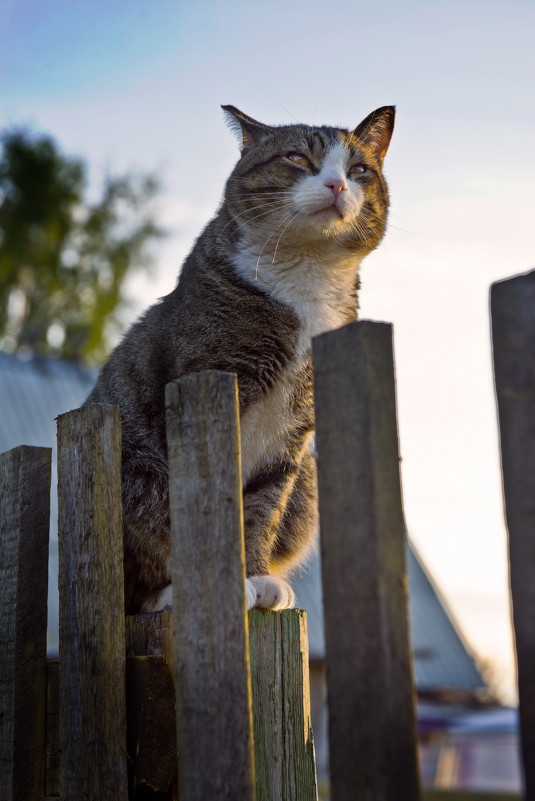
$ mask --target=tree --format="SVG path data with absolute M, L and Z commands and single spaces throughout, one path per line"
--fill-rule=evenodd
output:
M 125 303 L 121 291 L 125 277 L 133 269 L 150 266 L 148 245 L 162 233 L 151 218 L 150 203 L 158 188 L 154 176 L 107 176 L 99 199 L 91 203 L 87 198 L 87 167 L 82 159 L 64 155 L 55 141 L 47 135 L 36 135 L 24 129 L 14 129 L 0 135 L 2 150 L 0 161 L 0 347 L 12 351 L 53 355 L 99 363 L 106 357 L 111 342 L 122 329 L 121 316 Z

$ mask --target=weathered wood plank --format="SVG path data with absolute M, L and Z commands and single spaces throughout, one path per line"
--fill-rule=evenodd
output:
M 126 657 L 151 655 L 158 656 L 164 656 L 169 665 L 172 666 L 173 654 L 172 621 L 172 610 L 166 608 L 158 612 L 142 613 L 125 617 L 126 629 Z
M 127 710 L 127 741 L 129 780 L 129 800 L 134 801 L 148 796 L 154 801 L 176 801 L 179 795 L 173 794 L 177 761 L 175 721 L 174 688 L 168 664 L 162 656 L 134 656 L 126 659 Z M 49 661 L 47 665 L 46 779 L 45 788 L 47 798 L 59 798 L 60 776 L 59 725 L 59 661 Z
M 405 531 L 401 498 L 391 324 L 359 322 L 314 339 L 315 396 L 322 564 L 326 637 L 332 801 L 350 801 L 361 796 L 371 801 L 413 801 L 419 797 L 414 690 L 409 642 L 405 550 Z
M 127 799 L 125 681 L 125 642 L 122 521 L 121 508 L 121 438 L 118 407 L 92 404 L 58 417 L 58 446 L 60 689 L 61 796 L 65 801 L 118 801 Z
M 256 781 L 256 801 L 317 801 L 317 789 L 313 738 L 311 725 L 308 654 L 308 640 L 306 624 L 306 613 L 301 610 L 288 610 L 281 612 L 251 610 L 249 617 Z
M 495 383 L 499 417 L 501 456 L 505 509 L 509 540 L 511 590 L 517 657 L 521 732 L 526 798 L 530 801 L 535 799 L 535 522 L 535 271 L 493 284 L 491 291 L 491 308 Z
M 127 658 L 126 664 L 127 732 L 127 745 L 129 757 L 129 784 L 130 798 L 135 799 L 148 794 L 156 801 L 173 801 L 173 782 L 175 778 L 177 762 L 175 712 L 175 697 L 173 681 L 167 662 L 163 656 L 136 656 Z
M 45 715 L 46 705 L 46 647 L 51 449 L 22 446 L 0 455 L 0 745 L 0 798 L 4 801 L 35 801 L 43 796 L 44 786 Z
M 175 710 L 175 692 L 173 678 L 173 659 L 172 614 L 170 608 L 158 612 L 144 613 L 126 617 L 127 690 L 127 734 L 129 762 L 129 783 L 131 799 L 144 799 L 143 792 L 154 801 L 178 801 L 178 785 Z M 132 658 L 143 660 L 132 669 Z M 152 660 L 148 667 L 143 663 L 148 656 Z M 146 744 L 138 748 L 139 743 Z
M 179 788 L 181 801 L 232 801 L 254 799 L 254 772 L 247 618 L 245 610 L 243 522 L 237 386 L 235 376 L 225 373 L 207 372 L 186 377 L 167 386 L 166 396 L 168 452 L 169 456 L 174 632 L 174 661 L 177 708 L 177 739 L 179 755 Z
M 46 755 L 45 778 L 45 794 L 50 797 L 59 796 L 60 776 L 59 726 L 59 660 L 49 660 L 47 664 L 47 695 L 46 718 Z

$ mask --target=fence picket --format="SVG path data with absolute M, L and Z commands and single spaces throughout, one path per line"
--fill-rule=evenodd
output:
M 369 801 L 415 801 L 419 796 L 414 691 L 409 643 L 405 557 L 405 530 L 401 500 L 391 325 L 362 321 L 320 336 L 313 343 L 322 565 L 324 601 L 332 801 L 351 801 L 361 795 Z
M 127 696 L 129 793 L 131 797 L 148 792 L 158 793 L 158 801 L 178 801 L 175 691 L 173 679 L 173 659 L 172 614 L 168 607 L 159 612 L 143 613 L 126 617 L 126 670 Z
M 0 763 L 0 798 L 4 801 L 37 801 L 44 792 L 46 689 L 46 645 L 51 452 L 49 448 L 21 446 L 0 455 Z
M 119 412 L 117 406 L 92 405 L 58 416 L 58 464 L 60 640 L 60 797 L 66 801 L 127 801 L 125 680 L 125 644 L 122 519 L 121 512 L 121 441 Z
M 317 801 L 317 788 L 314 747 L 310 716 L 308 642 L 305 611 L 293 609 L 280 612 L 252 610 L 249 617 L 252 679 L 257 801 Z
M 491 309 L 495 382 L 499 416 L 501 456 L 505 509 L 509 539 L 510 573 L 513 614 L 517 656 L 520 719 L 526 799 L 535 800 L 535 683 L 534 679 L 535 651 L 534 621 L 535 617 L 535 584 L 534 577 L 535 555 L 535 270 L 497 283 L 491 287 Z
M 226 373 L 207 372 L 189 376 L 168 385 L 166 395 L 172 541 L 171 558 L 173 585 L 174 644 L 174 665 L 177 707 L 177 742 L 179 754 L 179 788 L 181 801 L 205 801 L 216 797 L 220 801 L 246 801 L 254 798 L 254 768 L 247 621 L 245 609 L 244 580 L 245 573 L 237 385 L 235 376 Z

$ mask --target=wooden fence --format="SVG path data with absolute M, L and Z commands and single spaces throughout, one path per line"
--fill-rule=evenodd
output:
M 189 376 L 166 387 L 172 538 L 173 610 L 124 618 L 123 609 L 122 539 L 120 497 L 120 423 L 116 407 L 88 406 L 58 417 L 60 661 L 46 662 L 46 604 L 50 470 L 50 450 L 22 446 L 0 456 L 0 801 L 37 801 L 58 796 L 66 801 L 174 801 L 313 801 L 317 795 L 308 692 L 308 654 L 305 612 L 245 612 L 240 448 L 236 379 L 230 374 L 209 372 Z M 364 321 L 316 338 L 313 349 L 325 624 L 332 801 L 415 801 L 419 798 L 414 691 L 408 632 L 405 533 L 401 497 L 391 325 Z M 504 456 L 505 490 L 514 485 L 507 507 L 511 536 L 525 545 L 514 558 L 520 572 L 524 557 L 533 563 L 534 502 L 535 387 L 533 357 L 522 355 L 527 340 L 509 330 L 518 306 L 507 317 L 508 292 L 503 284 L 494 294 L 496 371 L 503 440 L 515 442 Z M 521 678 L 525 748 L 534 750 L 535 694 L 528 667 Z M 528 292 L 532 305 L 524 316 L 530 347 L 534 337 L 535 272 L 517 295 Z M 518 597 L 535 615 L 534 585 L 524 572 Z M 534 664 L 532 632 L 516 633 L 525 665 Z M 513 494 L 527 481 L 523 502 Z M 529 428 L 530 442 L 517 442 Z M 520 469 L 516 447 L 524 450 Z M 523 423 L 513 423 L 520 408 Z

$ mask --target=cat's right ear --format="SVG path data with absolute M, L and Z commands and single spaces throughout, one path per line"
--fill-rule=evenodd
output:
M 241 144 L 240 148 L 242 156 L 258 143 L 265 134 L 269 126 L 264 125 L 245 114 L 232 105 L 221 105 L 227 116 L 227 121 L 229 126 L 239 139 Z
M 385 156 L 388 149 L 394 126 L 395 116 L 395 106 L 385 106 L 377 109 L 365 118 L 355 129 L 353 133 L 356 137 L 361 139 L 369 145 L 382 165 Z

